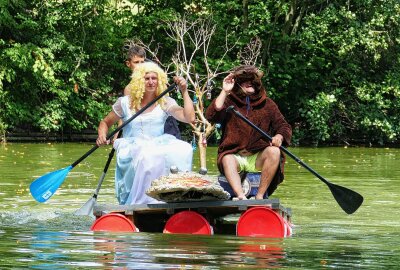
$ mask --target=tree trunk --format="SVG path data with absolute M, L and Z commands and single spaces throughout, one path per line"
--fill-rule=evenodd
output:
M 207 144 L 205 143 L 203 143 L 203 136 L 199 136 L 198 143 L 200 158 L 200 166 L 199 173 L 202 174 L 206 174 L 207 172 L 206 155 Z
M 243 28 L 246 29 L 248 28 L 248 8 L 249 0 L 243 0 L 242 2 L 243 18 Z

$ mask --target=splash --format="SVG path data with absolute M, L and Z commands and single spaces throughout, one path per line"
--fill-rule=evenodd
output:
M 77 216 L 70 212 L 54 211 L 46 209 L 42 209 L 39 211 L 34 211 L 36 212 L 26 210 L 16 211 L 8 211 L 0 212 L 0 229 L 9 227 L 18 228 L 18 227 L 27 229 L 30 228 L 35 229 L 40 228 L 44 230 L 53 230 L 82 231 L 88 231 L 94 219 L 89 216 Z

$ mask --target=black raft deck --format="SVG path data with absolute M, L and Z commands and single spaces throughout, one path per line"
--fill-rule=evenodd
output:
M 279 199 L 263 199 L 265 200 L 212 201 L 179 202 L 171 203 L 149 204 L 123 205 L 107 205 L 97 204 L 94 206 L 93 213 L 97 218 L 110 213 L 119 213 L 130 219 L 141 232 L 163 232 L 166 223 L 171 216 L 179 212 L 186 210 L 194 211 L 202 215 L 210 224 L 213 228 L 215 234 L 236 234 L 236 223 L 240 215 L 250 208 L 263 206 L 271 209 L 289 223 L 291 220 L 291 209 L 283 207 L 280 203 Z

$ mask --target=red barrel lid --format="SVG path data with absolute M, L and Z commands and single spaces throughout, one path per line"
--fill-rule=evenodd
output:
M 163 233 L 173 233 L 194 234 L 211 235 L 213 232 L 211 227 L 207 220 L 201 215 L 196 212 L 186 210 L 175 214 L 169 218 L 166 224 Z
M 92 225 L 90 229 L 93 231 L 102 231 L 123 232 L 135 232 L 138 230 L 137 229 L 133 223 L 133 222 L 123 215 L 118 213 L 111 213 L 104 215 L 97 219 L 95 221 Z
M 284 223 L 283 218 L 270 208 L 261 206 L 263 207 L 254 207 L 249 209 L 241 215 L 238 221 L 237 226 L 237 235 L 240 236 L 265 237 L 281 238 L 286 236 L 286 229 Z

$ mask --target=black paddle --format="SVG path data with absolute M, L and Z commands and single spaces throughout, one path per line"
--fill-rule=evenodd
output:
M 327 180 L 320 175 L 310 167 L 284 147 L 280 146 L 279 148 L 288 155 L 318 178 L 328 186 L 331 192 L 335 199 L 343 210 L 348 214 L 352 214 L 360 207 L 363 202 L 363 197 L 358 193 L 349 189 L 332 183 Z M 227 112 L 232 112 L 260 133 L 266 138 L 270 141 L 272 141 L 272 137 L 255 125 L 241 114 L 241 113 L 234 109 L 233 104 L 226 109 Z
M 115 150 L 113 147 L 110 153 L 100 178 L 96 189 L 94 193 L 90 199 L 79 209 L 74 212 L 75 215 L 91 215 L 98 196 L 99 191 L 104 180 L 105 176 L 107 172 L 112 159 L 114 155 Z M 120 131 L 117 138 L 120 138 L 122 134 L 122 131 Z
M 35 200 L 39 202 L 44 202 L 48 200 L 55 192 L 63 182 L 70 170 L 71 170 L 78 164 L 95 151 L 99 146 L 95 145 L 86 153 L 71 165 L 65 168 L 52 172 L 46 174 L 38 178 L 31 183 L 30 187 L 30 191 Z M 108 135 L 106 139 L 108 140 L 114 136 L 118 132 L 134 119 L 165 95 L 170 92 L 175 88 L 176 84 L 173 83 L 163 92 L 158 96 L 137 112 L 120 126 Z

